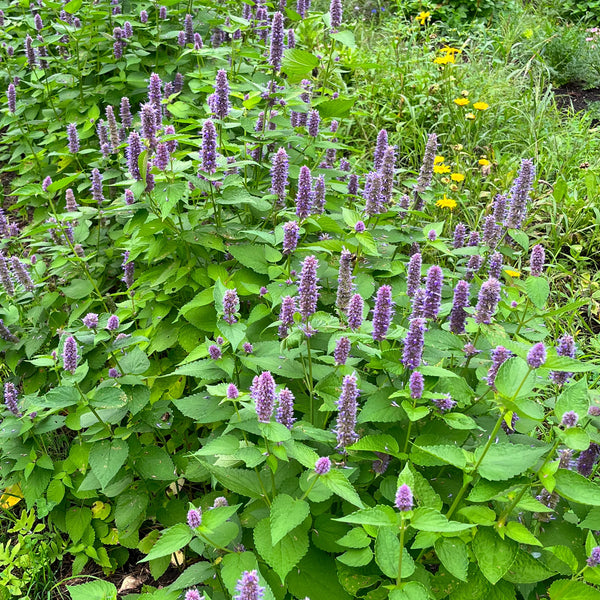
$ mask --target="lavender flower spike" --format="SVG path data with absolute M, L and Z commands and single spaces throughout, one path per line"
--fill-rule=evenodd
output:
M 467 315 L 466 311 L 464 309 L 469 306 L 469 282 L 462 280 L 457 283 L 454 292 L 453 303 L 450 316 L 450 331 L 456 334 L 460 334 L 465 332 L 465 322 Z
M 139 157 L 142 152 L 142 146 L 140 137 L 137 132 L 134 131 L 130 133 L 128 140 L 128 145 L 126 151 L 128 170 L 132 178 L 138 181 L 142 179 L 138 163 Z
M 588 556 L 587 563 L 588 567 L 593 568 L 599 565 L 600 565 L 600 546 L 595 546 L 592 550 L 589 557 Z
M 293 253 L 297 246 L 299 238 L 299 224 L 295 221 L 292 221 L 284 223 L 283 228 L 284 232 L 283 245 L 283 254 L 286 255 Z
M 237 594 L 233 596 L 233 600 L 261 600 L 264 595 L 265 588 L 259 585 L 259 580 L 257 570 L 250 571 L 244 571 L 241 578 L 237 583 L 236 588 Z
M 319 175 L 315 182 L 313 195 L 313 199 L 312 214 L 321 214 L 325 211 L 326 193 L 325 180 L 323 175 Z
M 14 83 L 10 83 L 8 87 L 7 92 L 8 106 L 9 112 L 14 114 L 16 111 L 16 91 Z
M 282 338 L 287 336 L 289 328 L 294 322 L 294 314 L 296 310 L 295 298 L 291 296 L 285 296 L 282 300 L 279 318 L 281 323 L 278 329 L 278 335 Z
M 600 454 L 600 446 L 595 443 L 591 443 L 587 450 L 581 452 L 577 460 L 577 472 L 585 477 L 590 477 L 593 471 L 594 465 Z
M 575 358 L 575 346 L 574 339 L 570 334 L 565 334 L 559 339 L 557 348 L 556 348 L 558 356 L 563 356 L 571 358 Z M 549 374 L 549 378 L 557 385 L 563 385 L 573 376 L 573 372 L 553 371 Z
M 153 149 L 157 145 L 156 132 L 156 112 L 154 106 L 150 103 L 146 103 L 141 106 L 141 115 L 142 135 L 147 141 L 149 147 Z
M 6 341 L 14 343 L 19 343 L 19 338 L 14 335 L 5 325 L 2 318 L 0 320 L 0 338 Z
M 348 325 L 352 331 L 356 331 L 361 327 L 363 320 L 364 301 L 360 294 L 357 293 L 352 296 L 349 301 L 346 312 Z
M 271 39 L 269 59 L 269 64 L 273 67 L 276 72 L 281 68 L 281 61 L 283 56 L 284 44 L 284 29 L 283 16 L 281 12 L 276 12 L 273 17 L 271 28 Z
M 187 522 L 190 528 L 197 529 L 201 525 L 202 519 L 202 513 L 201 509 L 190 509 L 187 514 Z
M 67 125 L 68 146 L 71 153 L 75 154 L 79 152 L 80 146 L 78 137 L 77 128 L 75 123 L 71 123 Z
M 135 265 L 133 261 L 129 261 L 130 252 L 126 250 L 123 255 L 124 259 L 122 264 L 123 272 L 123 281 L 126 285 L 128 289 L 131 288 L 134 282 L 134 275 Z
M 424 333 L 426 329 L 426 320 L 423 318 L 413 318 L 410 322 L 409 329 L 404 342 L 404 346 L 402 362 L 405 367 L 413 370 L 419 367 L 421 363 L 424 345 Z
M 345 365 L 350 353 L 351 347 L 351 343 L 348 337 L 343 336 L 338 339 L 334 352 L 334 356 L 335 364 L 339 366 L 341 365 Z
M 478 324 L 489 324 L 497 309 L 500 298 L 501 283 L 496 279 L 491 278 L 484 282 L 481 286 L 478 297 L 478 301 L 475 313 L 475 322 Z
M 7 262 L 4 255 L 0 249 L 0 281 L 5 291 L 8 296 L 13 296 L 15 291 L 14 286 L 8 267 Z
M 340 26 L 342 22 L 343 11 L 342 0 L 331 0 L 330 7 L 330 15 L 331 27 L 333 31 L 337 30 Z
M 465 243 L 466 231 L 466 226 L 462 223 L 458 223 L 455 228 L 454 232 L 453 243 L 453 248 L 457 249 L 463 247 Z
M 315 463 L 314 471 L 318 475 L 325 475 L 330 471 L 331 467 L 331 460 L 327 457 L 319 457 Z
M 494 252 L 489 261 L 488 268 L 488 274 L 490 278 L 499 279 L 502 273 L 503 259 L 503 255 L 499 252 Z
M 419 399 L 422 397 L 424 390 L 424 378 L 422 374 L 418 371 L 413 371 L 409 379 L 409 385 L 410 395 L 412 399 Z
M 285 388 L 279 392 L 279 405 L 276 416 L 276 421 L 291 430 L 296 419 L 294 417 L 294 401 L 295 399 L 293 393 L 287 388 Z
M 427 274 L 425 292 L 424 317 L 434 319 L 437 317 L 441 304 L 441 296 L 443 280 L 443 273 L 441 267 L 434 265 L 429 268 Z
M 365 188 L 363 193 L 365 198 L 365 212 L 370 216 L 381 214 L 384 210 L 381 191 L 382 191 L 382 179 L 379 172 L 371 172 L 366 176 Z
M 308 135 L 314 138 L 317 138 L 319 132 L 320 116 L 319 112 L 315 109 L 310 109 L 308 115 L 307 121 L 307 125 Z
M 78 358 L 77 347 L 77 343 L 74 337 L 70 336 L 65 340 L 63 351 L 63 366 L 65 370 L 71 373 L 74 373 L 77 367 Z
M 414 253 L 409 260 L 407 271 L 407 295 L 412 298 L 421 285 L 421 278 L 422 256 L 419 252 Z
M 102 176 L 97 168 L 93 168 L 91 178 L 92 184 L 91 188 L 92 192 L 92 198 L 100 205 L 105 199 L 103 194 L 102 181 Z
M 229 99 L 229 84 L 226 71 L 224 69 L 220 69 L 217 73 L 215 81 L 215 92 L 209 98 L 209 104 L 212 111 L 218 119 L 224 119 L 229 114 L 231 107 Z
M 385 129 L 381 129 L 378 134 L 376 145 L 374 153 L 374 166 L 375 170 L 379 170 L 381 168 L 385 152 L 388 146 L 388 134 Z
M 521 167 L 511 190 L 510 204 L 505 224 L 509 228 L 518 229 L 521 225 L 525 217 L 527 208 L 527 202 L 529 198 L 529 194 L 532 188 L 535 175 L 535 168 L 532 160 L 524 159 L 521 163 Z
M 289 158 L 284 148 L 279 148 L 279 150 L 273 155 L 271 173 L 271 193 L 277 196 L 277 204 L 280 206 L 285 206 L 286 192 L 288 181 Z
M 336 306 L 341 312 L 345 312 L 351 297 L 354 290 L 353 261 L 354 258 L 351 252 L 344 248 L 343 248 L 340 256 L 338 276 L 338 285 L 336 301 Z
M 214 123 L 211 119 L 207 119 L 204 123 L 202 128 L 201 167 L 202 171 L 211 174 L 215 172 L 217 167 L 216 158 L 217 133 Z
M 337 402 L 337 406 L 339 411 L 336 426 L 335 432 L 337 436 L 337 448 L 344 449 L 357 441 L 359 437 L 355 431 L 356 424 L 359 392 L 357 385 L 357 379 L 355 373 L 348 375 L 343 378 L 341 395 Z
M 543 271 L 545 259 L 545 253 L 544 248 L 539 244 L 537 244 L 532 247 L 530 258 L 530 272 L 531 276 L 537 277 L 541 276 Z
M 542 366 L 546 361 L 547 354 L 546 349 L 543 343 L 539 342 L 533 346 L 530 350 L 527 355 L 527 363 L 531 369 L 536 369 Z
M 18 257 L 12 255 L 11 260 L 11 264 L 14 275 L 17 281 L 28 291 L 32 292 L 35 290 L 35 286 L 25 265 L 20 261 Z
M 239 300 L 236 289 L 228 289 L 225 293 L 223 299 L 223 320 L 229 324 L 232 324 L 237 322 L 236 314 L 239 310 L 240 305 Z
M 395 501 L 395 505 L 398 510 L 402 512 L 406 512 L 412 510 L 413 506 L 413 496 L 411 488 L 406 484 L 402 484 L 398 489 L 396 494 Z
M 412 299 L 411 314 L 409 320 L 416 318 L 424 318 L 424 307 L 426 295 L 425 294 L 425 289 L 421 286 L 415 293 Z
M 434 161 L 437 149 L 437 138 L 436 134 L 430 134 L 427 141 L 424 154 L 422 166 L 419 175 L 415 188 L 415 191 L 419 193 L 428 189 L 432 182 Z
M 299 310 L 305 322 L 316 311 L 319 294 L 318 293 L 319 286 L 317 285 L 319 280 L 317 277 L 318 261 L 315 256 L 312 255 L 305 258 L 303 262 L 298 289 L 299 297 Z
M 383 285 L 378 289 L 373 314 L 373 329 L 372 336 L 374 341 L 381 341 L 385 339 L 388 330 L 390 326 L 393 314 L 392 289 L 390 285 Z
M 274 407 L 276 397 L 275 392 L 275 381 L 269 371 L 264 371 L 261 375 L 255 377 L 251 389 L 251 396 L 254 400 L 259 422 L 267 423 L 270 422 Z
M 310 169 L 306 166 L 302 166 L 300 169 L 298 181 L 298 189 L 296 199 L 296 214 L 300 220 L 306 219 L 310 215 L 313 202 L 312 177 Z
M 4 388 L 4 403 L 7 408 L 14 416 L 18 417 L 22 416 L 18 408 L 18 396 L 17 391 L 15 387 L 11 382 L 6 382 Z

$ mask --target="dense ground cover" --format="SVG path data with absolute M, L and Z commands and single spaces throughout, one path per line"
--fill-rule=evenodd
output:
M 2 169 L 5 194 L 0 215 L 0 368 L 4 405 L 0 430 L 1 543 L 0 598 L 116 598 L 112 575 L 133 573 L 139 561 L 149 566 L 151 579 L 124 598 L 362 599 L 600 598 L 599 412 L 597 334 L 598 143 L 589 116 L 558 110 L 551 89 L 561 63 L 547 54 L 548 29 L 557 23 L 514 4 L 491 25 L 450 4 L 436 12 L 420 6 L 370 6 L 210 3 L 148 5 L 74 1 L 30 6 L 13 2 L 2 9 Z M 156 582 L 167 570 L 175 574 L 161 590 Z

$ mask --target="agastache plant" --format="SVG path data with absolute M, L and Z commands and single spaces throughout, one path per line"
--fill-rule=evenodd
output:
M 360 438 L 355 430 L 357 417 L 359 391 L 357 385 L 357 379 L 355 373 L 343 377 L 341 396 L 337 402 L 338 414 L 335 431 L 337 438 L 337 447 L 343 451 L 349 446 L 356 442 Z
M 382 285 L 378 290 L 376 295 L 375 306 L 373 312 L 373 329 L 372 336 L 374 341 L 382 341 L 385 339 L 392 320 L 393 313 L 392 290 L 390 285 Z
M 354 262 L 354 257 L 352 253 L 345 248 L 343 248 L 339 260 L 338 283 L 336 302 L 336 306 L 341 312 L 345 312 L 351 297 L 354 291 L 354 278 L 353 274 Z
M 298 287 L 298 309 L 304 321 L 308 321 L 309 317 L 316 311 L 319 294 L 318 277 L 317 278 L 318 261 L 314 255 L 305 258 L 302 264 L 302 269 L 300 275 L 300 279 Z
M 251 395 L 254 401 L 259 422 L 266 423 L 270 422 L 274 408 L 276 396 L 275 391 L 275 381 L 269 371 L 265 371 L 255 378 L 251 390 Z

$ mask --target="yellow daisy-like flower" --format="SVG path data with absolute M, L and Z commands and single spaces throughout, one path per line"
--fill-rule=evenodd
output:
M 433 62 L 436 64 L 440 64 L 443 65 L 451 63 L 455 63 L 455 56 L 452 54 L 447 54 L 443 56 L 436 57 Z
M 442 164 L 437 164 L 439 165 L 434 165 L 433 172 L 439 174 L 449 173 L 451 170 L 450 166 Z
M 445 193 L 443 197 L 443 198 L 437 201 L 436 205 L 441 208 L 448 208 L 452 211 L 457 205 L 456 201 L 450 198 L 447 198 Z
M 515 278 L 519 278 L 521 276 L 521 272 L 516 270 L 508 269 L 504 269 L 504 272 L 510 276 Z
M 468 104 L 469 104 L 470 101 L 466 98 L 458 98 L 453 100 L 454 103 L 460 106 L 464 106 Z
M 461 50 L 453 47 L 445 46 L 440 49 L 440 52 L 442 52 L 446 54 L 452 54 L 452 55 L 461 53 Z
M 487 159 L 483 158 L 481 159 L 479 159 L 478 164 L 481 166 L 488 166 L 492 163 Z
M 473 108 L 477 110 L 485 110 L 490 107 L 489 106 L 487 103 L 483 102 L 477 102 L 473 104 Z
M 452 173 L 451 175 L 451 179 L 456 182 L 462 182 L 465 178 L 465 176 L 463 174 L 459 173 Z
M 426 20 L 431 16 L 431 13 L 427 11 L 421 11 L 415 18 L 416 20 L 420 22 L 421 25 L 424 25 Z
M 434 164 L 436 164 L 443 163 L 445 159 L 443 156 L 437 155 L 434 159 Z
M 469 112 L 470 113 L 465 114 L 465 118 L 469 120 L 473 120 L 477 117 L 473 113 Z

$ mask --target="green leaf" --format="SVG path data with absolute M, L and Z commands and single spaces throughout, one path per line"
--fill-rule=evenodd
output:
M 363 525 L 383 526 L 396 525 L 398 522 L 398 514 L 391 506 L 379 506 L 363 509 L 343 517 L 334 519 L 338 521 Z
M 516 521 L 512 521 L 507 524 L 505 530 L 507 536 L 519 543 L 538 546 L 542 546 L 542 544 L 523 524 Z
M 403 400 L 401 404 L 402 407 L 406 413 L 410 421 L 415 422 L 427 416 L 430 412 L 430 408 L 425 406 L 419 406 L 413 407 L 412 403 L 408 400 Z
M 462 449 L 455 446 L 447 445 L 440 445 L 422 446 L 414 445 L 413 448 L 430 455 L 434 456 L 444 462 L 462 469 L 466 468 L 466 460 L 465 455 Z
M 486 578 L 490 583 L 495 584 L 504 576 L 514 561 L 518 551 L 518 546 L 514 541 L 503 539 L 493 530 L 489 528 L 480 528 L 474 538 L 472 544 L 472 548 L 476 558 L 479 567 Z
M 400 552 L 400 546 L 397 530 L 389 527 L 380 527 L 378 531 L 375 543 L 375 560 L 380 569 L 386 576 L 394 579 L 398 577 L 398 567 Z M 410 577 L 414 572 L 416 567 L 414 561 L 406 549 L 407 548 L 403 548 L 402 569 L 402 578 Z
M 351 549 L 336 557 L 337 560 L 342 563 L 352 567 L 360 567 L 365 566 L 370 563 L 373 557 L 373 551 L 368 547 L 357 549 Z
M 75 14 L 80 8 L 82 6 L 83 0 L 70 0 L 68 3 L 63 6 L 63 8 L 67 13 L 71 14 Z
M 399 449 L 398 443 L 395 438 L 387 434 L 378 434 L 376 435 L 368 435 L 361 438 L 353 445 L 349 446 L 349 450 L 373 451 L 392 454 L 398 453 Z
M 509 359 L 500 366 L 495 381 L 496 388 L 501 395 L 508 399 L 513 400 L 517 398 L 529 395 L 535 386 L 536 382 L 535 372 L 531 372 L 525 360 L 519 357 L 514 357 Z
M 410 526 L 421 531 L 438 532 L 457 532 L 472 528 L 474 525 L 452 521 L 448 521 L 448 519 L 438 511 L 431 508 L 422 507 L 413 511 L 413 514 L 410 520 Z
M 459 376 L 454 372 L 444 368 L 436 366 L 421 366 L 418 370 L 425 376 L 434 376 L 442 378 L 459 378 Z
M 94 288 L 93 284 L 89 280 L 79 279 L 74 279 L 67 287 L 60 288 L 67 298 L 76 299 L 81 299 L 89 296 Z
M 124 492 L 118 496 L 115 511 L 115 523 L 119 531 L 120 537 L 128 537 L 139 525 L 145 518 L 145 514 L 149 501 L 149 494 L 143 490 L 130 490 Z
M 563 497 L 568 500 L 582 504 L 594 506 L 600 506 L 600 486 L 574 471 L 563 469 L 559 469 L 554 476 L 556 481 L 555 490 Z
M 351 600 L 349 596 L 339 583 L 338 577 L 332 575 L 336 573 L 336 566 L 334 561 L 327 553 L 312 549 L 289 575 L 287 581 L 290 593 L 296 598 L 304 598 L 308 597 L 312 600 Z
M 354 505 L 360 508 L 365 507 L 359 496 L 352 485 L 341 471 L 336 470 L 332 470 L 325 475 L 320 477 L 320 480 L 335 494 Z
M 282 64 L 282 72 L 286 73 L 289 77 L 290 82 L 294 83 L 299 81 L 313 69 L 318 66 L 319 62 L 318 58 L 308 51 L 295 48 L 293 49 L 285 49 Z
M 549 570 L 540 562 L 535 559 L 527 552 L 519 550 L 512 564 L 504 575 L 504 579 L 512 583 L 534 583 L 545 580 L 554 575 L 554 571 Z
M 339 118 L 344 116 L 348 113 L 355 103 L 355 99 L 345 99 L 339 98 L 337 99 L 323 102 L 316 106 L 321 118 Z
M 182 549 L 193 539 L 194 534 L 191 528 L 187 524 L 179 523 L 172 527 L 163 531 L 162 535 L 156 542 L 148 554 L 140 562 L 147 562 L 154 559 L 169 555 Z
M 97 478 L 103 488 L 112 480 L 127 459 L 129 452 L 129 448 L 126 440 L 117 439 L 112 440 L 104 440 L 94 443 L 90 449 L 89 458 L 89 463 L 93 473 Z
M 261 498 L 263 495 L 262 487 L 257 474 L 253 471 L 247 471 L 243 469 L 227 468 L 220 467 L 206 463 L 201 462 L 224 488 L 236 493 L 253 498 Z
M 556 402 L 555 409 L 555 415 L 560 422 L 565 412 L 572 411 L 576 412 L 580 417 L 586 414 L 589 406 L 588 395 L 588 387 L 586 379 L 583 378 L 568 385 L 562 392 Z
M 544 367 L 553 370 L 573 372 L 575 373 L 582 372 L 596 372 L 600 370 L 600 365 L 580 361 L 576 359 L 568 357 L 550 355 L 544 364 Z
M 366 533 L 362 527 L 356 527 L 351 530 L 338 540 L 338 544 L 346 547 L 355 548 L 364 548 L 370 545 L 371 539 Z
M 442 415 L 442 419 L 447 423 L 447 425 L 454 429 L 465 430 L 470 430 L 478 428 L 477 423 L 469 416 L 462 413 L 450 413 Z
M 51 408 L 62 409 L 79 403 L 81 397 L 76 387 L 57 387 L 47 392 L 43 400 L 44 406 Z
M 483 478 L 494 481 L 507 480 L 525 471 L 534 465 L 548 450 L 545 446 L 541 447 L 531 447 L 520 444 L 498 443 L 490 446 L 479 467 L 479 473 Z M 483 451 L 482 446 L 475 451 L 475 458 L 478 460 Z
M 469 563 L 467 548 L 465 543 L 460 538 L 446 538 L 442 537 L 437 539 L 434 545 L 436 553 L 442 564 L 454 577 L 463 581 L 467 581 L 467 574 Z
M 265 254 L 266 245 L 254 245 L 249 244 L 245 245 L 230 246 L 228 250 L 237 261 L 241 264 L 259 273 L 268 274 L 269 264 L 266 259 Z
M 169 590 L 179 590 L 201 584 L 203 582 L 208 579 L 213 577 L 214 573 L 214 568 L 210 562 L 202 561 L 194 564 L 189 567 L 169 586 Z
M 67 510 L 65 519 L 67 531 L 72 541 L 76 543 L 80 540 L 91 523 L 92 519 L 92 513 L 90 509 L 86 507 L 79 507 L 73 506 Z
M 570 579 L 560 579 L 553 582 L 548 591 L 550 600 L 600 600 L 600 591 L 580 581 L 574 581 Z
M 240 322 L 232 324 L 229 324 L 223 321 L 220 321 L 216 324 L 219 330 L 226 340 L 230 343 L 233 350 L 237 349 L 246 336 L 246 324 Z
M 119 364 L 125 374 L 144 374 L 148 369 L 150 365 L 147 355 L 137 346 L 132 349 L 124 356 L 119 358 Z
M 572 428 L 568 428 L 559 432 L 560 438 L 567 447 L 573 450 L 579 451 L 583 451 L 587 450 L 590 444 L 590 438 L 586 431 L 578 427 L 574 427 Z
M 78 585 L 72 586 L 67 585 L 66 587 L 71 597 L 71 600 L 117 600 L 117 588 L 111 583 L 106 581 L 96 580 L 90 582 Z M 68 3 L 73 5 L 73 2 Z
M 308 534 L 305 528 L 298 527 L 291 531 L 277 543 L 273 543 L 271 536 L 271 531 L 269 519 L 265 518 L 258 523 L 254 529 L 254 538 L 256 549 L 259 554 L 274 570 L 283 582 L 288 574 L 298 563 L 307 552 L 309 545 Z
M 286 494 L 280 494 L 273 500 L 270 511 L 270 527 L 272 543 L 276 544 L 292 530 L 301 524 L 309 514 L 310 510 L 307 502 L 295 499 Z
M 186 416 L 189 417 L 199 424 L 215 423 L 228 419 L 234 412 L 233 407 L 229 404 L 221 404 L 217 398 L 206 398 L 206 394 L 196 394 L 183 398 L 173 400 L 173 404 Z
M 344 45 L 350 48 L 356 48 L 356 44 L 355 37 L 353 32 L 349 30 L 342 31 L 330 34 L 330 37 L 338 41 Z
M 525 281 L 525 287 L 527 295 L 531 302 L 539 309 L 543 309 L 550 292 L 550 288 L 547 279 L 543 277 L 534 277 L 530 276 Z
M 403 585 L 402 589 L 395 589 L 390 591 L 389 600 L 428 600 L 430 597 L 428 590 L 423 584 L 417 581 L 410 581 Z
M 135 461 L 135 467 L 141 476 L 147 479 L 155 480 L 170 481 L 175 480 L 177 476 L 173 462 L 164 448 L 156 446 L 150 446 L 143 449 Z

